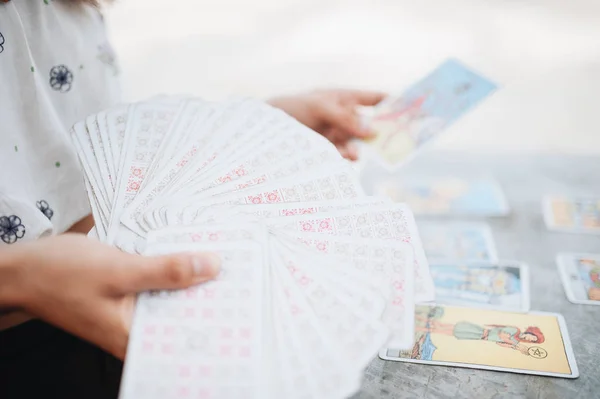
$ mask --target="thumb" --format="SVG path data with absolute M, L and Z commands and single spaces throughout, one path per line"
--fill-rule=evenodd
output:
M 181 289 L 213 279 L 219 274 L 221 263 L 220 257 L 213 253 L 182 253 L 177 254 L 153 257 L 146 257 L 138 255 L 128 255 L 132 258 L 129 267 L 119 268 L 118 276 L 114 276 L 119 280 L 115 286 L 120 287 L 121 293 L 135 293 L 143 291 L 158 289 Z
M 366 91 L 357 91 L 351 91 L 347 94 L 351 101 L 359 105 L 366 106 L 375 106 L 385 98 L 387 94 L 382 92 Z

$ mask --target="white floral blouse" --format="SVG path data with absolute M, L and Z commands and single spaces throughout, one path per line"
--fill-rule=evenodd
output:
M 0 246 L 36 239 L 43 236 L 61 233 L 90 213 L 79 162 L 72 146 L 69 134 L 71 126 L 88 115 L 113 105 L 118 98 L 118 71 L 111 48 L 107 41 L 102 17 L 98 10 L 87 6 L 74 6 L 59 0 L 15 0 L 0 3 L 0 81 L 2 85 L 0 92 Z

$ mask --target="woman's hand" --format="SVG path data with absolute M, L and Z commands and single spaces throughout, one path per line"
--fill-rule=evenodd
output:
M 377 104 L 385 97 L 384 93 L 346 90 L 320 90 L 301 95 L 274 98 L 268 102 L 272 105 L 281 109 L 302 123 L 326 137 L 335 145 L 343 156 L 352 160 L 357 159 L 357 149 L 350 143 L 353 138 L 363 139 L 371 137 L 371 133 L 363 127 L 359 116 L 356 111 L 356 106 L 372 106 Z
M 216 277 L 220 267 L 220 260 L 216 255 L 208 253 L 183 254 L 155 257 L 146 257 L 125 253 L 79 234 L 66 234 L 13 246 L 1 254 L 13 263 L 12 282 L 14 303 L 29 313 L 88 341 L 122 359 L 125 355 L 136 293 L 153 289 L 176 289 L 189 287 Z

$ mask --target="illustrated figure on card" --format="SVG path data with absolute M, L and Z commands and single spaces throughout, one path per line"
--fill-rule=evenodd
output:
M 452 336 L 458 340 L 473 340 L 494 343 L 503 347 L 517 350 L 525 355 L 529 355 L 529 347 L 524 343 L 543 343 L 545 339 L 543 333 L 538 327 L 532 326 L 527 327 L 525 331 L 521 331 L 518 327 L 505 325 L 481 325 L 465 321 L 460 321 L 454 324 L 450 323 L 441 323 L 433 320 L 427 324 L 427 327 L 417 327 L 417 331 L 423 331 L 432 334 L 442 334 Z

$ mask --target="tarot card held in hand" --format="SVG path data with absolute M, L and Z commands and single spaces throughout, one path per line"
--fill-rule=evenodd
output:
M 513 262 L 501 262 L 494 264 L 483 262 L 467 263 L 447 262 L 442 261 L 430 263 L 430 270 L 435 286 L 436 302 L 442 304 L 482 307 L 528 312 L 530 304 L 528 267 L 524 264 Z
M 433 222 L 423 222 L 419 224 L 419 231 L 428 261 L 443 260 L 484 261 L 492 262 L 497 260 L 497 254 L 491 230 L 488 225 L 481 223 L 455 223 Z
M 577 378 L 579 374 L 564 319 L 560 314 L 538 312 L 524 313 L 435 305 L 423 305 L 417 307 L 415 318 L 416 330 L 414 346 L 411 351 L 401 351 L 391 348 L 380 351 L 380 357 L 385 360 L 481 369 L 568 378 Z
M 559 197 L 545 197 L 543 205 L 544 218 L 547 226 L 550 230 L 554 230 L 577 233 L 583 233 L 600 234 L 600 197 L 575 197 L 571 198 Z
M 384 195 L 390 197 L 393 201 L 407 203 L 416 215 L 450 215 L 473 216 L 503 216 L 509 213 L 509 206 L 503 191 L 496 181 L 489 179 L 466 179 L 451 177 L 433 177 L 422 176 L 408 179 L 388 180 L 382 180 L 374 184 L 375 195 Z
M 557 260 L 559 271 L 565 292 L 567 297 L 571 302 L 581 304 L 600 305 L 600 254 L 577 254 L 563 253 L 558 255 Z
M 407 89 L 403 94 L 389 97 L 377 106 L 368 122 L 369 128 L 377 134 L 368 144 L 383 162 L 390 166 L 396 166 L 404 162 L 418 150 L 436 137 L 439 133 L 495 90 L 497 86 L 454 60 L 448 60 L 423 79 Z

